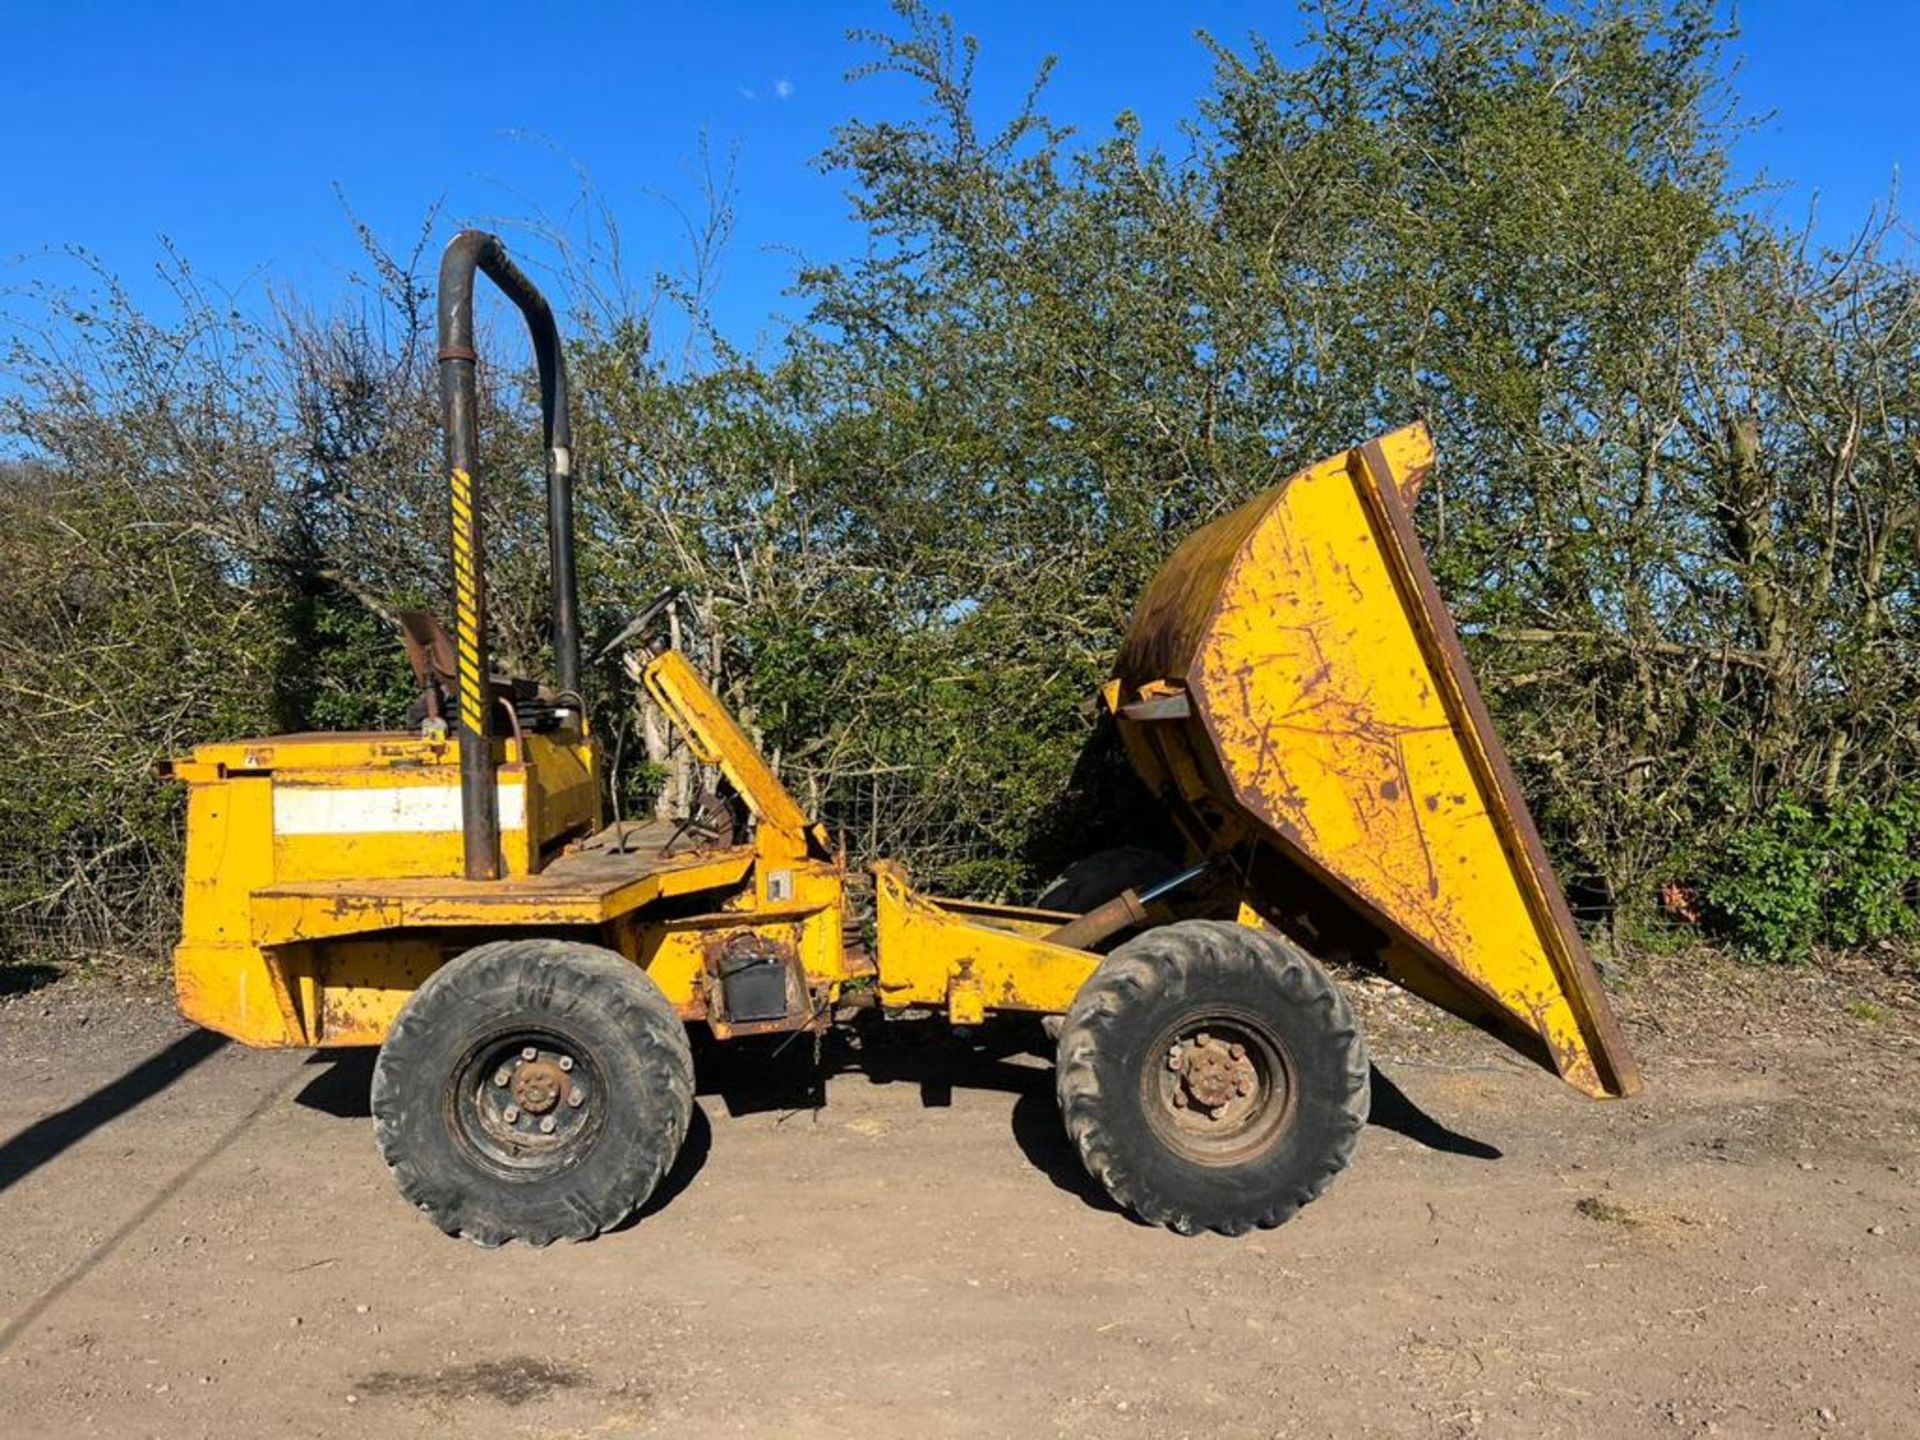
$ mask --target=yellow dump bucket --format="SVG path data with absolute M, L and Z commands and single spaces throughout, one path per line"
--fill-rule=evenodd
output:
M 1248 903 L 1275 923 L 1310 930 L 1342 911 L 1348 950 L 1358 943 L 1401 984 L 1502 1037 L 1590 1095 L 1624 1095 L 1639 1089 L 1639 1076 L 1559 889 L 1421 551 L 1409 507 L 1434 458 L 1429 433 L 1416 424 L 1315 465 L 1188 537 L 1144 594 L 1106 695 L 1135 763 L 1203 852 L 1248 848 Z

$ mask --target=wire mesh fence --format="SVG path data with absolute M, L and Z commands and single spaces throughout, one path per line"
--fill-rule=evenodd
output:
M 849 866 L 861 870 L 879 858 L 899 860 L 909 867 L 917 883 L 932 889 L 992 899 L 1014 898 L 1024 876 L 1023 866 L 924 776 L 902 767 L 822 776 L 798 769 L 785 776 L 795 793 L 846 849 Z
M 154 968 L 164 962 L 178 936 L 180 891 L 177 866 L 154 855 L 76 862 L 67 874 L 53 879 L 19 865 L 0 864 L 0 970 L 23 967 Z M 5 974 L 0 972 L 0 989 L 6 986 Z
M 152 970 L 164 964 L 179 934 L 181 889 L 178 856 L 145 853 L 74 857 L 63 873 L 49 874 L 46 867 L 0 862 L 0 970 L 38 967 Z M 901 768 L 824 774 L 795 767 L 784 778 L 799 799 L 845 847 L 850 868 L 859 871 L 879 857 L 908 863 L 918 883 L 947 892 L 1005 898 L 1019 890 L 1020 867 L 945 803 L 926 777 Z M 0 989 L 11 987 L 0 973 Z

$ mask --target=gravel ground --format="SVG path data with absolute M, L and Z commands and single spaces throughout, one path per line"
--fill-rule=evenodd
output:
M 1376 1053 L 1375 1116 L 1349 1174 L 1290 1225 L 1237 1240 L 1181 1238 L 1118 1215 L 1081 1175 L 1057 1125 L 1049 1068 L 1010 1026 L 956 1047 L 925 1026 L 890 1025 L 863 1049 L 831 1045 L 820 1073 L 803 1050 L 729 1052 L 705 1069 L 693 1135 L 664 1192 L 637 1223 L 589 1245 L 487 1252 L 442 1237 L 392 1193 L 365 1116 L 370 1057 L 246 1052 L 182 1025 L 163 992 L 68 980 L 0 1002 L 0 1427 L 8 1436 L 645 1436 L 654 1434 L 1248 1436 L 1912 1435 L 1919 1383 L 1920 1004 L 1893 967 L 1777 973 L 1666 962 L 1627 974 L 1616 989 L 1649 1083 L 1641 1100 L 1594 1105 L 1397 991 L 1355 984 Z

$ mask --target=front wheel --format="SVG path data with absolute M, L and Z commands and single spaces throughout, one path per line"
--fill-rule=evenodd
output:
M 1117 1201 L 1147 1221 L 1189 1234 L 1207 1229 L 1230 1235 L 1281 1223 L 1325 1190 L 1350 1157 L 1368 1113 L 1370 1069 L 1364 1038 L 1348 1005 L 1322 967 L 1284 937 L 1226 922 L 1186 921 L 1148 931 L 1114 950 L 1083 985 L 1065 1019 L 1058 1045 L 1057 1091 L 1065 1125 L 1086 1167 Z
M 517 1239 L 536 1245 L 589 1238 L 623 1221 L 648 1198 L 675 1159 L 692 1115 L 693 1069 L 686 1030 L 671 1004 L 650 976 L 614 952 L 583 944 L 537 939 L 489 943 L 466 952 L 431 975 L 402 1008 L 379 1054 L 371 1096 L 378 1144 L 402 1193 L 444 1230 L 490 1247 Z

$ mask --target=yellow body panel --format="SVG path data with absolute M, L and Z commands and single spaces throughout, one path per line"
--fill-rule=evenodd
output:
M 420 936 L 387 935 L 284 952 L 290 965 L 307 984 L 296 1014 L 302 1044 L 334 1046 L 379 1044 L 411 993 L 446 959 L 442 944 L 430 932 Z
M 1097 956 L 1039 939 L 1063 918 L 1043 912 L 926 897 L 912 890 L 902 867 L 883 861 L 875 866 L 877 947 L 881 962 L 878 983 L 882 1003 L 891 1007 L 946 1006 L 954 1023 L 976 1023 L 988 1009 L 1063 1012 L 1099 961 Z
M 586 841 L 599 813 L 596 753 L 589 737 L 503 742 L 498 789 L 505 877 L 463 880 L 456 745 L 411 735 L 291 736 L 202 747 L 174 770 L 190 787 L 185 927 L 176 967 L 183 1011 L 252 1045 L 376 1044 L 417 985 L 450 956 L 502 934 L 559 932 L 613 947 L 647 969 L 685 1017 L 708 1020 L 718 1034 L 817 1024 L 850 985 L 872 981 L 884 1007 L 943 1007 L 954 1024 L 974 1024 L 993 1010 L 1065 1011 L 1099 958 L 1043 939 L 1062 916 L 917 895 L 898 865 L 875 866 L 877 966 L 845 940 L 849 922 L 843 861 L 683 655 L 669 651 L 632 670 L 699 757 L 725 774 L 753 818 L 747 842 L 680 852 L 650 827 L 617 827 Z M 1299 931 L 1308 892 L 1333 897 L 1366 948 L 1406 986 L 1497 1031 L 1590 1094 L 1625 1093 L 1638 1083 L 1419 552 L 1406 507 L 1433 459 L 1425 430 L 1413 426 L 1307 470 L 1188 538 L 1145 594 L 1104 700 L 1119 718 L 1130 754 L 1202 854 L 1236 854 L 1228 915 Z M 722 968 L 742 945 L 788 965 L 787 1017 L 737 1025 L 726 1015 Z
M 1109 693 L 1136 764 L 1173 806 L 1201 851 L 1220 851 L 1249 839 L 1274 847 L 1340 896 L 1381 933 L 1377 954 L 1402 984 L 1525 1043 L 1575 1086 L 1594 1095 L 1631 1092 L 1638 1079 L 1514 783 L 1413 534 L 1405 503 L 1433 461 L 1425 428 L 1414 426 L 1313 466 L 1197 533 L 1180 546 L 1142 600 Z M 1267 913 L 1286 909 L 1285 889 L 1249 899 Z
M 674 827 L 622 827 L 582 844 L 599 817 L 594 744 L 533 734 L 504 743 L 498 770 L 504 878 L 474 881 L 462 877 L 457 745 L 444 739 L 401 734 L 283 736 L 203 746 L 171 768 L 189 787 L 187 890 L 175 969 L 181 1008 L 190 1018 L 255 1046 L 377 1044 L 413 990 L 446 959 L 484 940 L 512 934 L 570 933 L 618 949 L 646 967 L 685 1015 L 729 1028 L 714 1010 L 716 958 L 744 936 L 790 957 L 809 1017 L 824 1010 L 848 979 L 870 973 L 869 964 L 846 949 L 844 865 L 683 656 L 667 651 L 641 677 L 703 760 L 721 767 L 755 818 L 751 843 L 663 851 Z
M 337 997 L 360 987 L 403 994 L 427 972 L 417 940 L 408 946 L 389 935 L 381 953 L 406 957 L 393 963 L 363 944 L 347 953 L 353 965 L 341 969 L 309 943 L 330 936 L 398 929 L 435 914 L 420 891 L 451 885 L 462 869 L 457 746 L 444 738 L 379 732 L 289 735 L 203 745 L 170 768 L 189 790 L 182 940 L 175 953 L 176 988 L 184 1015 L 251 1044 L 363 1043 L 340 1032 L 322 1038 L 322 1018 Z M 499 789 L 503 854 L 510 877 L 533 880 L 548 854 L 598 824 L 597 751 L 591 736 L 564 733 L 500 741 Z M 390 894 L 351 894 L 355 884 L 371 879 Z
M 199 746 L 191 758 L 173 763 L 172 774 L 200 792 L 263 777 L 272 786 L 270 823 L 247 840 L 272 846 L 274 874 L 305 879 L 458 875 L 461 871 L 458 747 L 451 741 L 377 732 L 364 734 L 306 734 Z M 569 837 L 589 832 L 599 821 L 597 758 L 594 741 L 532 734 L 500 743 L 498 793 L 506 873 L 525 875 L 538 870 L 542 855 Z

